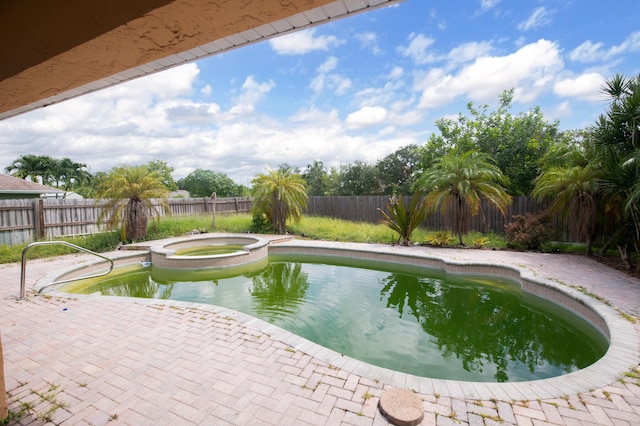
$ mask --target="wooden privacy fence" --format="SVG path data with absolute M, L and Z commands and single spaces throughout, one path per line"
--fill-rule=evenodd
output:
M 61 236 L 89 234 L 104 231 L 97 223 L 100 210 L 99 205 L 92 199 L 71 200 L 67 199 L 23 199 L 19 200 L 0 200 L 0 244 L 8 245 L 29 242 L 38 239 L 51 239 Z M 381 217 L 376 208 L 385 209 L 389 197 L 383 196 L 311 196 L 305 214 L 337 218 L 361 222 L 378 223 Z M 529 197 L 514 197 L 506 215 L 502 216 L 493 206 L 485 201 L 481 202 L 485 220 L 478 216 L 471 219 L 471 230 L 483 232 L 489 231 L 503 233 L 505 224 L 512 222 L 512 215 L 522 215 L 528 212 L 536 214 L 542 212 L 548 207 L 548 203 L 538 202 Z M 200 198 L 168 199 L 173 216 L 184 216 L 210 213 L 214 211 L 219 214 L 251 211 L 251 198 Z M 443 215 L 433 214 L 422 224 L 429 229 L 436 230 L 450 230 L 451 213 Z M 573 241 L 577 240 L 568 232 L 567 221 L 554 216 L 553 225 L 556 231 L 557 239 L 563 241 Z M 409 197 L 404 197 L 407 203 Z
M 331 217 L 361 222 L 378 223 L 382 215 L 376 210 L 379 208 L 385 211 L 388 200 L 388 196 L 313 196 L 309 197 L 307 214 L 319 216 Z M 491 204 L 484 200 L 481 204 L 484 215 L 484 222 L 481 215 L 471 218 L 470 231 L 505 233 L 504 226 L 513 221 L 512 216 L 530 213 L 537 214 L 546 210 L 549 204 L 545 202 L 538 202 L 529 196 L 514 197 L 504 216 Z M 443 215 L 432 213 L 422 225 L 430 230 L 449 230 L 452 219 L 451 211 Z M 553 223 L 558 239 L 562 241 L 574 241 L 573 237 L 568 233 L 567 221 L 554 215 Z M 411 197 L 407 196 L 402 198 L 407 204 Z
M 62 236 L 90 234 L 105 230 L 97 223 L 100 212 L 100 201 L 89 199 L 74 200 L 70 199 L 18 199 L 16 200 L 0 200 L 0 244 L 11 245 L 29 242 L 39 239 L 51 239 Z M 185 216 L 209 213 L 214 211 L 214 205 L 217 214 L 241 212 L 249 212 L 252 199 L 243 197 L 210 199 L 206 198 L 168 199 L 173 216 Z

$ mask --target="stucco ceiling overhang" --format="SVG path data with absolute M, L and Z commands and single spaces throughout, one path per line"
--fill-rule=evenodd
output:
M 124 0 L 2 0 L 0 7 L 0 120 L 102 89 L 186 63 L 353 14 L 396 3 L 404 0 L 142 0 L 135 1 Z

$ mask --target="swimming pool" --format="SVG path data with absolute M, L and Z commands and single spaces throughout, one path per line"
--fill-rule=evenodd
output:
M 134 266 L 117 270 L 108 278 L 83 280 L 64 285 L 60 290 L 76 293 L 177 300 L 223 306 L 266 321 L 329 349 L 374 365 L 423 377 L 458 380 L 510 382 L 542 379 L 572 372 L 592 364 L 606 352 L 607 340 L 592 326 L 577 316 L 543 299 L 526 295 L 515 281 L 490 277 L 451 275 L 435 269 L 342 258 L 329 263 L 319 263 L 319 256 L 287 255 L 271 255 L 269 262 L 230 274 L 219 270 L 193 271 L 176 271 L 153 267 Z
M 419 247 L 404 247 L 374 244 L 341 243 L 293 240 L 269 245 L 269 254 L 299 254 L 320 255 L 335 259 L 345 258 L 361 259 L 405 265 L 418 265 L 457 274 L 489 275 L 516 281 L 524 293 L 550 301 L 576 314 L 598 329 L 606 337 L 610 347 L 602 358 L 584 369 L 553 378 L 513 383 L 468 382 L 426 378 L 375 366 L 355 359 L 311 342 L 272 324 L 238 312 L 218 307 L 217 311 L 290 346 L 294 349 L 348 372 L 375 380 L 380 380 L 391 386 L 415 389 L 422 393 L 437 392 L 444 396 L 471 398 L 528 399 L 559 397 L 567 393 L 584 392 L 616 382 L 622 372 L 634 367 L 638 358 L 638 337 L 632 324 L 625 320 L 614 310 L 598 300 L 587 296 L 552 277 L 546 278 L 518 261 L 519 257 L 528 258 L 527 254 L 515 254 L 508 264 L 499 264 L 490 260 L 493 256 L 490 251 L 433 250 Z M 36 289 L 58 279 L 86 274 L 101 268 L 94 264 L 83 264 L 52 273 L 37 284 Z M 143 247 L 135 247 L 140 251 L 126 253 L 118 252 L 113 254 L 115 265 L 131 264 L 148 257 L 148 252 L 142 251 Z M 173 301 L 160 302 L 151 302 L 169 305 L 186 303 Z M 569 280 L 570 285 L 580 284 Z M 535 255 L 536 260 L 545 256 Z M 74 297 L 97 297 L 79 295 Z M 199 305 L 187 303 L 195 307 Z

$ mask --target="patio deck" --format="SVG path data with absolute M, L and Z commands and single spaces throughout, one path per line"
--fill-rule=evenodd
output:
M 4 351 L 5 375 L 10 410 L 19 411 L 22 403 L 33 402 L 33 409 L 18 424 L 39 424 L 48 419 L 54 424 L 192 425 L 383 425 L 388 423 L 376 407 L 383 390 L 395 387 L 393 378 L 377 377 L 373 374 L 357 374 L 326 361 L 326 357 L 309 355 L 289 334 L 272 333 L 265 323 L 221 307 L 169 301 L 61 294 L 32 296 L 26 301 L 15 300 L 19 290 L 20 265 L 0 265 L 0 329 Z M 422 425 L 640 425 L 640 386 L 638 378 L 628 377 L 600 387 L 568 392 L 560 397 L 522 400 L 516 383 L 504 397 L 466 398 L 458 395 L 460 383 L 439 381 L 433 389 L 418 389 L 408 380 L 404 387 L 417 390 L 426 410 Z M 581 256 L 477 250 L 455 250 L 414 247 L 410 248 L 453 261 L 483 262 L 512 266 L 560 283 L 581 286 L 629 315 L 640 316 L 640 281 Z M 89 259 L 86 255 L 74 255 L 28 262 L 27 289 L 32 289 L 41 278 Z M 621 378 L 630 370 L 615 372 Z

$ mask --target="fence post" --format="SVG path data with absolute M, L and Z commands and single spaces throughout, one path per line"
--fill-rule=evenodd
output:
M 211 196 L 211 198 L 213 201 L 212 206 L 213 214 L 212 225 L 212 229 L 215 230 L 216 213 L 216 209 L 217 197 L 216 192 L 213 192 Z
M 34 223 L 34 240 L 43 239 L 45 235 L 44 210 L 44 200 L 40 199 L 34 199 L 33 217 Z

